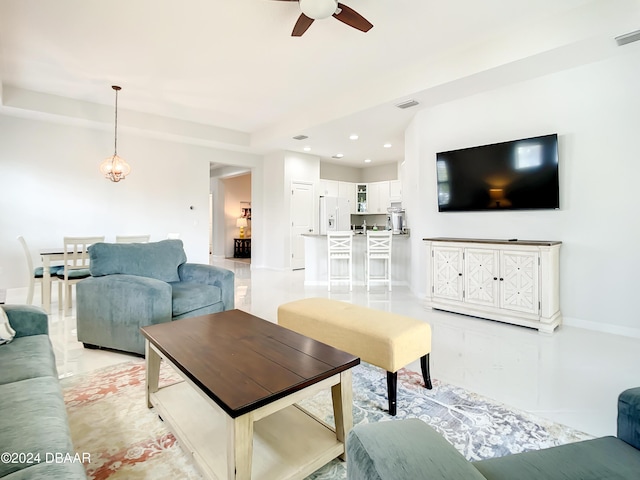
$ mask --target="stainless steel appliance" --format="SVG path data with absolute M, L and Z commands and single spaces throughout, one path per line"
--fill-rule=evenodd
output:
M 350 230 L 351 226 L 350 217 L 350 206 L 347 198 L 322 196 L 320 197 L 319 226 L 319 234 L 324 235 L 329 231 L 341 231 Z
M 392 233 L 397 234 L 402 233 L 405 226 L 404 218 L 405 212 L 402 208 L 388 208 L 390 223 Z

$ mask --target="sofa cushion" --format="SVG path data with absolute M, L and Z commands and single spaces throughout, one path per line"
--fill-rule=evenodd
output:
M 0 452 L 29 452 L 33 454 L 39 454 L 43 460 L 49 452 L 73 452 L 73 448 L 70 435 L 62 392 L 57 377 L 42 377 L 22 380 L 0 386 L 0 397 L 2 401 L 2 415 L 0 415 Z M 0 462 L 0 477 L 30 466 L 33 464 L 21 464 Z
M 609 436 L 591 440 L 583 441 L 537 451 L 533 451 L 475 462 L 472 464 L 489 480 L 538 480 L 542 479 L 549 480 L 579 479 L 584 480 L 612 480 L 635 479 L 640 478 L 640 451 L 634 448 L 617 438 Z
M 11 343 L 0 348 L 0 366 L 0 385 L 2 385 L 30 378 L 41 377 L 51 377 L 57 380 L 57 374 L 54 356 L 48 335 L 34 335 L 25 337 L 17 338 Z
M 618 401 L 618 406 L 617 437 L 639 450 L 640 448 L 640 387 L 624 390 L 619 396 Z
M 74 457 L 74 462 L 56 463 L 43 463 L 35 464 L 17 471 L 4 477 L 3 480 L 86 480 L 87 478 L 85 469 L 82 463 L 76 462 Z M 82 453 L 79 458 L 82 459 Z M 90 460 L 90 452 L 88 452 Z M 53 458 L 50 455 L 49 459 Z
M 9 319 L 1 305 L 0 308 L 0 346 L 11 342 L 15 336 L 16 332 L 10 325 Z
M 400 421 L 388 421 L 355 426 L 349 433 L 347 439 L 347 477 L 351 480 L 417 479 L 448 480 L 484 480 L 482 476 L 447 440 L 424 422 L 418 419 L 408 419 Z M 520 478 L 516 476 L 512 480 Z
M 16 334 L 14 338 L 29 336 L 33 335 L 48 334 L 48 317 L 45 311 L 40 307 L 25 305 L 7 305 L 6 303 L 3 307 Z
M 89 246 L 90 266 L 91 275 L 95 277 L 116 274 L 126 274 L 153 278 L 167 282 L 179 281 L 178 267 L 187 261 L 182 240 L 163 240 L 158 242 L 121 244 L 113 243 L 97 243 Z
M 188 282 L 171 282 L 172 292 L 172 317 L 176 317 L 184 314 L 188 312 L 200 309 L 217 303 L 221 301 L 222 293 L 220 288 L 216 286 L 204 284 Z

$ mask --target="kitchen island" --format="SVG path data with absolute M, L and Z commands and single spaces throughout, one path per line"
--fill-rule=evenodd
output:
M 305 241 L 305 285 L 327 285 L 327 264 L 328 248 L 326 235 L 310 234 L 303 234 Z M 392 241 L 391 275 L 393 286 L 400 285 L 408 285 L 410 250 L 409 233 L 405 234 L 394 234 Z M 356 232 L 353 239 L 353 284 L 365 286 L 365 272 L 366 236 L 360 232 Z M 337 262 L 334 267 L 336 274 L 347 274 L 346 262 Z M 383 262 L 372 262 L 372 275 L 382 274 Z M 386 287 L 373 285 L 372 289 L 378 290 Z M 336 288 L 340 288 L 339 283 L 335 281 Z M 348 289 L 346 281 L 344 285 Z

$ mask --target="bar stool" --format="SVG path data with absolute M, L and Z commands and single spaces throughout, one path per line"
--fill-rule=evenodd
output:
M 392 231 L 367 231 L 367 246 L 365 256 L 365 282 L 369 292 L 371 282 L 375 281 L 388 283 L 388 290 L 392 291 L 391 270 L 391 257 L 392 235 Z M 384 264 L 384 273 L 381 275 L 372 276 L 371 261 L 382 261 Z
M 349 281 L 349 290 L 352 291 L 352 253 L 353 233 L 350 231 L 335 231 L 327 233 L 328 249 L 328 265 L 327 269 L 328 277 L 328 291 L 331 291 L 331 286 L 332 280 L 345 281 Z M 347 261 L 347 266 L 348 274 L 341 274 L 341 270 L 338 274 L 333 273 L 332 264 L 335 261 Z

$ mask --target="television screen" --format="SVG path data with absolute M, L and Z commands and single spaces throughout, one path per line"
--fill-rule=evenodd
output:
M 437 153 L 437 186 L 439 211 L 479 211 L 533 209 L 559 209 L 559 187 L 557 133 L 543 136 Z

